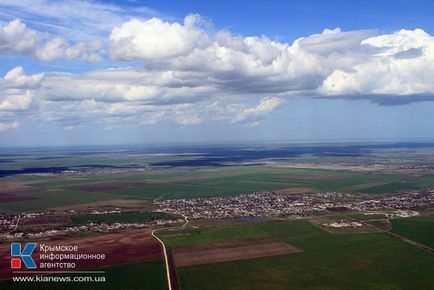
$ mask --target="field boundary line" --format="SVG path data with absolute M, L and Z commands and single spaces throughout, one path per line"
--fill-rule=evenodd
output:
M 390 235 L 395 238 L 406 243 L 414 246 L 429 253 L 433 254 L 434 252 L 434 248 L 427 246 L 400 235 L 387 230 L 382 229 L 370 224 L 363 221 L 360 221 L 361 223 L 380 230 L 385 233 Z

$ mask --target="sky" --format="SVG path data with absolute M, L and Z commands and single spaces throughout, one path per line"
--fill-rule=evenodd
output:
M 26 1 L 0 0 L 0 146 L 24 146 L 106 144 L 189 143 L 287 141 L 402 141 L 434 140 L 434 41 L 434 1 L 296 1 L 203 1 L 195 0 L 173 1 L 50 1 L 46 0 Z

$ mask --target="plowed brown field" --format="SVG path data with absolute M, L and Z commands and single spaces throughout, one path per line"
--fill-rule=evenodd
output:
M 105 254 L 105 260 L 64 260 L 60 262 L 75 262 L 76 268 L 67 270 L 91 269 L 106 266 L 146 261 L 158 259 L 162 258 L 162 251 L 160 245 L 152 236 L 150 230 L 143 230 L 126 233 L 120 233 L 103 235 L 99 236 L 76 239 L 69 239 L 58 241 L 40 242 L 46 245 L 74 245 L 78 246 L 78 251 L 73 253 L 84 254 Z M 0 246 L 0 279 L 6 279 L 11 277 L 12 273 L 10 266 L 10 245 Z M 40 251 L 39 242 L 32 256 L 38 266 L 40 262 L 50 262 L 50 260 L 39 260 Z M 52 270 L 66 270 L 64 269 L 49 269 Z M 22 270 L 26 270 L 23 265 Z M 35 269 L 41 271 L 45 269 Z

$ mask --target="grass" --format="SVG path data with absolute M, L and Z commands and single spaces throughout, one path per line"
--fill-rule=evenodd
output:
M 38 198 L 37 200 L 14 202 L 0 204 L 0 209 L 18 212 L 22 211 L 41 210 L 52 207 L 111 199 L 163 199 L 186 198 L 235 195 L 254 191 L 271 190 L 289 187 L 297 187 L 310 188 L 321 191 L 363 192 L 369 194 L 377 194 L 406 189 L 424 188 L 434 186 L 434 176 L 405 176 L 397 174 L 375 174 L 371 173 L 316 169 L 273 168 L 258 166 L 240 167 L 230 167 L 199 169 L 176 169 L 163 173 L 122 175 L 117 176 L 61 177 L 32 177 L 20 176 L 8 177 L 11 182 L 15 180 L 30 185 L 29 192 L 23 192 L 24 195 L 31 195 Z M 145 184 L 140 188 L 129 188 L 96 192 L 85 192 L 71 186 L 116 182 L 121 181 L 153 181 Z M 325 176 L 340 177 L 334 180 L 318 180 L 315 176 Z M 300 174 L 306 176 L 302 178 L 295 176 Z M 309 174 L 314 177 L 309 180 Z
M 124 167 L 130 167 L 134 166 L 141 167 L 148 166 L 152 163 L 165 161 L 190 160 L 198 158 L 194 156 L 182 156 L 175 154 L 160 155 L 146 154 L 125 154 L 118 152 L 114 153 L 112 152 L 108 153 L 96 152 L 93 154 L 85 154 L 84 152 L 80 154 L 67 154 L 69 153 L 57 154 L 54 152 L 33 152 L 28 154 L 15 156 L 7 159 L 13 162 L 0 163 L 2 169 L 19 169 L 35 167 L 50 167 L 54 165 L 62 167 L 71 167 L 71 168 L 84 166 L 91 167 L 113 166 Z
M 301 169 L 282 169 L 258 167 L 249 168 L 241 167 L 237 167 L 237 171 L 232 168 L 223 168 L 208 170 L 198 170 L 191 173 L 191 180 L 187 180 L 173 181 L 176 176 L 170 176 L 166 180 L 160 179 L 161 183 L 145 185 L 141 188 L 108 191 L 112 193 L 142 198 L 162 198 L 162 199 L 233 195 L 260 190 L 272 190 L 289 187 L 298 187 L 311 188 L 315 190 L 355 192 L 380 193 L 402 189 L 411 189 L 420 187 L 418 181 L 406 182 L 400 182 L 404 177 L 399 175 L 385 174 L 377 174 L 327 170 Z M 295 174 L 314 175 L 328 175 L 340 177 L 340 179 L 332 180 L 322 180 L 294 178 L 290 176 Z M 198 173 L 209 174 L 209 178 L 194 178 Z M 184 172 L 181 176 L 188 177 Z
M 152 199 L 164 199 L 187 198 L 199 197 L 208 196 L 212 196 L 233 195 L 242 193 L 247 191 L 240 189 L 233 188 L 215 187 L 205 186 L 185 184 L 179 183 L 169 183 L 167 184 L 155 184 L 147 185 L 141 188 L 115 190 L 107 191 L 113 194 L 116 194 L 122 197 L 128 197 Z
M 224 168 L 192 171 L 192 180 L 172 181 L 176 176 L 171 176 L 165 179 L 160 177 L 163 183 L 147 185 L 141 188 L 112 191 L 113 193 L 131 195 L 135 197 L 158 198 L 186 198 L 204 196 L 215 196 L 232 195 L 259 190 L 273 190 L 288 187 L 298 187 L 311 188 L 315 190 L 352 192 L 359 192 L 373 194 L 380 194 L 393 191 L 408 190 L 430 187 L 434 185 L 434 178 L 430 176 L 405 176 L 397 174 L 379 174 L 343 171 L 308 169 L 282 169 L 259 167 L 237 167 L 235 168 Z M 340 179 L 330 180 L 302 179 L 290 177 L 297 174 L 312 175 L 328 175 L 340 177 Z M 209 174 L 210 178 L 198 179 L 193 177 L 200 173 Z M 181 176 L 188 177 L 184 172 Z
M 98 269 L 99 270 L 105 270 L 105 282 L 78 282 L 48 283 L 24 282 L 0 281 L 0 289 L 19 290 L 29 289 L 40 290 L 50 289 L 57 290 L 72 290 L 76 289 L 85 290 L 117 290 L 121 289 L 138 290 L 167 290 L 167 285 L 163 260 L 156 260 L 148 262 L 123 265 L 114 266 Z M 94 274 L 89 276 L 100 276 Z
M 118 196 L 109 193 L 99 192 L 84 192 L 71 190 L 55 189 L 57 190 L 31 193 L 27 194 L 32 197 L 36 198 L 36 199 L 13 202 L 3 203 L 0 204 L 0 209 L 5 209 L 13 212 L 32 211 L 43 210 L 49 208 L 74 204 L 84 203 L 118 198 Z
M 170 247 L 184 246 L 187 245 L 205 243 L 216 242 L 230 240 L 234 240 L 270 236 L 267 232 L 255 226 L 251 226 L 241 226 L 219 227 L 212 227 L 204 229 L 198 229 L 190 230 L 186 235 L 182 235 L 175 237 L 162 237 L 163 241 Z
M 401 181 L 397 182 L 394 182 L 381 185 L 378 185 L 370 187 L 360 190 L 360 192 L 365 193 L 371 193 L 378 194 L 397 191 L 407 190 L 411 190 L 420 189 L 420 187 L 418 183 L 414 182 L 408 182 Z
M 408 238 L 415 241 L 430 247 L 434 247 L 434 218 L 412 217 L 410 218 L 404 218 L 396 219 L 392 220 L 392 232 Z
M 72 223 L 75 224 L 86 224 L 90 222 L 138 222 L 149 221 L 155 219 L 169 218 L 171 215 L 165 213 L 159 212 L 144 212 L 142 213 L 125 213 L 115 214 L 93 215 L 80 215 L 71 217 Z
M 373 220 L 366 222 L 369 224 L 378 228 L 383 229 L 381 230 L 386 230 L 388 229 L 388 225 L 389 225 L 386 219 L 383 219 L 379 220 Z
M 180 279 L 182 289 L 194 290 L 199 289 L 250 289 L 389 289 L 429 289 L 432 285 L 432 273 L 434 269 L 434 260 L 433 256 L 413 246 L 392 238 L 386 234 L 380 233 L 370 234 L 334 235 L 321 230 L 304 221 L 297 222 L 281 222 L 257 224 L 253 226 L 269 234 L 303 250 L 301 253 L 239 261 L 178 268 L 178 275 Z

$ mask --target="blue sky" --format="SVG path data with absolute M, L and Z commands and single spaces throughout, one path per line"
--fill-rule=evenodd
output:
M 299 37 L 317 33 L 326 28 L 340 27 L 344 30 L 354 30 L 370 28 L 383 30 L 389 32 L 405 28 L 409 29 L 422 28 L 431 34 L 434 32 L 434 24 L 432 20 L 432 13 L 434 9 L 433 1 L 378 0 L 358 1 L 332 0 L 324 1 L 316 0 L 266 1 L 251 1 L 245 0 L 233 1 L 229 0 L 215 1 L 204 1 L 194 0 L 178 1 L 157 0 L 153 1 L 127 1 L 123 4 L 133 7 L 143 5 L 151 7 L 168 15 L 182 19 L 185 15 L 194 12 L 209 18 L 219 27 L 227 27 L 239 33 L 246 34 L 276 36 L 289 41 Z M 112 3 L 119 3 L 119 1 L 112 1 Z
M 434 81 L 431 76 L 434 72 L 434 3 L 430 1 L 151 1 L 54 1 L 41 0 L 29 2 L 0 0 L 0 145 L 7 146 L 187 142 L 265 141 L 433 140 Z

